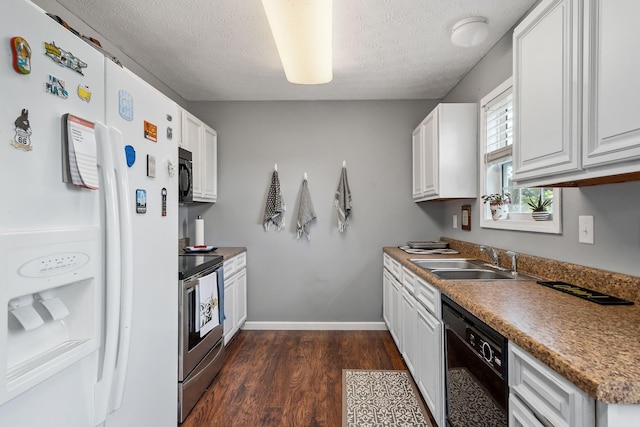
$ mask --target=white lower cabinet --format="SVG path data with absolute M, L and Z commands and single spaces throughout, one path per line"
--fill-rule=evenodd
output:
M 383 285 L 383 316 L 391 334 L 430 412 L 440 427 L 445 427 L 444 370 L 443 328 L 441 320 L 441 302 L 439 290 L 406 268 L 400 268 L 399 263 L 384 254 Z M 400 278 L 392 271 L 400 271 Z
M 399 333 L 401 326 L 401 307 L 402 299 L 401 294 L 402 290 L 402 286 L 400 282 L 401 268 L 399 263 L 384 253 L 383 286 L 383 313 L 387 326 L 392 337 L 398 348 L 402 348 L 401 337 Z
M 595 400 L 569 381 L 548 367 L 512 342 L 509 342 L 509 377 L 510 399 L 509 412 L 510 426 L 525 426 L 530 427 L 544 425 L 551 425 L 557 427 L 595 427 Z
M 410 292 L 403 288 L 402 293 L 402 324 L 401 329 L 403 348 L 401 349 L 404 360 L 411 374 L 416 378 L 416 371 L 415 366 L 417 342 L 416 340 L 417 312 L 417 303 L 415 298 Z
M 224 261 L 224 308 L 226 317 L 224 323 L 224 344 L 226 345 L 236 334 L 247 319 L 247 288 L 246 265 L 246 252 L 242 253 Z
M 444 426 L 444 381 L 443 374 L 444 370 L 443 361 L 443 329 L 442 322 L 420 304 L 417 305 L 417 328 L 416 332 L 417 340 L 417 359 L 415 363 L 417 372 L 417 386 L 434 418 L 440 426 Z

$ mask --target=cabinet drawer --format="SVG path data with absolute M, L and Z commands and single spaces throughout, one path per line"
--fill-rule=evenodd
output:
M 228 259 L 224 261 L 223 265 L 224 273 L 224 278 L 227 279 L 245 267 L 246 267 L 246 251 L 240 254 Z
M 515 393 L 536 415 L 541 420 L 546 420 L 554 426 L 580 427 L 595 426 L 595 403 L 593 399 L 572 383 L 514 344 L 509 342 L 509 384 L 511 392 Z
M 439 290 L 427 282 L 420 278 L 417 278 L 416 283 L 416 293 L 418 301 L 433 314 L 436 318 L 441 319 L 441 303 L 440 294 Z
M 417 283 L 417 279 L 416 275 L 407 269 L 402 267 L 402 283 L 404 288 L 409 292 L 410 292 L 413 297 L 417 296 L 417 289 L 416 285 Z
M 388 255 L 384 253 L 384 266 L 396 279 L 401 280 L 401 273 L 402 269 L 400 263 Z
M 512 395 L 509 398 L 509 426 L 516 427 L 545 427 L 528 408 L 517 398 Z

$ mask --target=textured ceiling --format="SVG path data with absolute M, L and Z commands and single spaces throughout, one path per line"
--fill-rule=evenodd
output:
M 291 84 L 286 81 L 260 0 L 56 0 L 186 100 L 342 100 L 365 99 L 439 99 L 448 93 L 461 79 L 526 12 L 537 0 L 334 0 L 333 46 L 334 78 L 331 83 L 313 86 Z M 483 16 L 489 19 L 490 33 L 488 40 L 476 48 L 458 48 L 450 43 L 449 36 L 452 24 L 468 16 Z

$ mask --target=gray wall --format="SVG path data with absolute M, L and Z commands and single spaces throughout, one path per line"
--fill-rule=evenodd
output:
M 205 220 L 205 238 L 208 243 L 220 246 L 246 246 L 248 250 L 248 315 L 250 321 L 327 321 L 368 322 L 381 320 L 382 289 L 381 280 L 382 246 L 403 244 L 412 239 L 432 239 L 440 236 L 441 204 L 417 205 L 411 199 L 411 132 L 438 101 L 316 101 L 308 102 L 189 102 L 189 110 L 216 129 L 218 136 L 219 174 L 218 203 L 188 208 L 188 216 L 182 210 L 182 235 L 186 231 L 192 238 L 192 219 L 201 214 Z M 283 197 L 287 205 L 286 226 L 282 231 L 264 231 L 262 224 L 266 196 L 274 164 L 278 164 Z M 339 234 L 333 200 L 343 159 L 346 163 L 353 197 L 353 213 L 351 224 L 344 234 Z M 303 172 L 308 174 L 310 191 L 318 219 L 311 227 L 311 240 L 296 240 L 295 223 Z
M 562 190 L 562 235 L 555 235 L 487 229 L 478 227 L 480 203 L 472 200 L 472 231 L 464 231 L 452 228 L 452 215 L 457 213 L 460 218 L 462 202 L 451 201 L 444 204 L 444 214 L 438 221 L 443 235 L 462 240 L 487 244 L 506 249 L 632 275 L 640 276 L 640 182 L 633 182 L 580 188 L 566 188 Z M 506 36 L 492 50 L 445 98 L 443 102 L 478 102 L 488 93 L 512 74 L 512 45 L 510 36 Z M 578 215 L 594 215 L 595 245 L 578 244 Z

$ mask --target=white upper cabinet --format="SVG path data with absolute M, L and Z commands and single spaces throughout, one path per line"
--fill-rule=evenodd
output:
M 587 2 L 585 13 L 585 26 L 591 31 L 587 32 L 585 56 L 585 73 L 586 91 L 584 95 L 585 105 L 585 150 L 583 154 L 583 166 L 588 167 L 640 159 L 640 116 L 637 104 L 640 97 L 640 77 L 637 72 L 640 68 L 640 29 L 637 24 L 637 20 L 640 15 L 640 2 L 634 0 L 600 1 Z
M 631 53 L 640 51 L 640 30 L 632 20 L 640 14 L 640 2 L 629 0 L 608 1 L 543 0 L 514 30 L 514 100 L 515 104 L 514 179 L 521 186 L 584 185 L 640 179 L 640 115 L 636 114 L 635 102 L 640 98 L 640 77 L 636 71 L 640 65 L 640 57 Z
M 543 2 L 517 26 L 514 32 L 514 155 L 514 175 L 517 180 L 563 172 L 578 170 L 579 150 L 578 106 L 580 81 L 578 60 L 580 52 L 578 42 L 580 38 L 578 8 L 575 0 L 549 0 Z
M 471 198 L 477 197 L 477 104 L 466 104 L 439 104 L 418 126 L 413 133 L 412 142 L 413 164 L 413 177 L 412 194 L 415 202 L 440 199 Z
M 217 200 L 217 135 L 216 131 L 204 124 L 203 135 L 203 146 L 204 152 L 202 157 L 204 162 L 203 169 L 204 173 L 202 177 L 202 200 L 214 202 Z
M 182 114 L 182 142 L 181 146 L 192 153 L 193 183 L 193 201 L 200 202 L 217 202 L 217 132 L 187 111 L 183 109 Z

